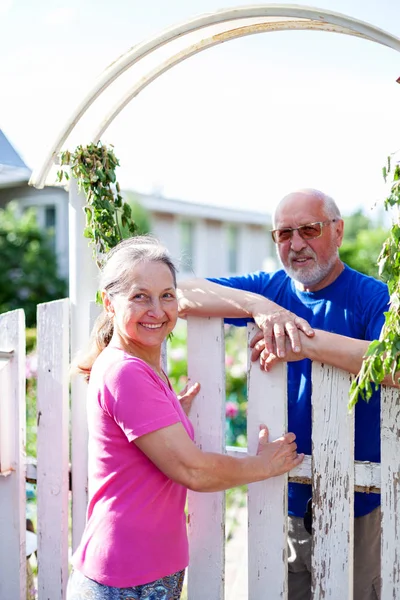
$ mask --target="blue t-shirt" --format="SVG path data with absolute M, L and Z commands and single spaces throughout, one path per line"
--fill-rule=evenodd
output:
M 387 286 L 383 283 L 345 266 L 344 270 L 332 284 L 316 292 L 304 292 L 297 289 L 293 280 L 282 270 L 273 273 L 257 272 L 242 276 L 209 280 L 223 285 L 260 294 L 307 320 L 313 328 L 364 340 L 378 339 L 384 322 L 384 312 L 388 310 L 389 296 Z M 295 433 L 299 452 L 311 455 L 311 360 L 306 359 L 288 364 L 288 430 Z M 380 395 L 378 390 L 368 402 L 358 401 L 355 410 L 355 460 L 380 462 Z M 289 514 L 303 517 L 307 501 L 311 495 L 311 486 L 302 484 L 289 483 Z M 355 516 L 361 516 L 369 513 L 381 503 L 379 494 L 355 493 Z M 240 326 L 246 325 L 249 319 L 227 319 L 227 322 Z

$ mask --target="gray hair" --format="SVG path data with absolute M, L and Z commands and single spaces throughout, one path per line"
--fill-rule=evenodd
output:
M 331 197 L 321 192 L 319 192 L 322 198 L 324 209 L 328 218 L 333 219 L 341 219 L 341 214 L 339 209 L 334 199 Z
M 177 270 L 166 248 L 154 237 L 150 235 L 143 235 L 133 237 L 122 241 L 107 254 L 102 267 L 100 281 L 100 289 L 106 291 L 110 296 L 127 293 L 132 286 L 132 270 L 138 263 L 147 261 L 164 263 L 169 269 L 173 278 L 174 285 L 176 288 L 176 274 Z M 89 380 L 92 367 L 97 357 L 110 342 L 113 335 L 113 322 L 104 309 L 94 324 L 87 351 L 78 355 L 74 360 L 72 366 L 72 372 L 77 372 L 82 374 Z
M 147 261 L 164 263 L 169 269 L 172 275 L 175 288 L 176 286 L 176 277 L 177 269 L 169 254 L 168 250 L 152 235 L 141 235 L 132 237 L 122 241 L 107 254 L 102 269 L 100 280 L 100 289 L 106 290 L 109 295 L 123 294 L 127 292 L 130 287 L 132 282 L 131 275 L 132 268 L 138 263 Z

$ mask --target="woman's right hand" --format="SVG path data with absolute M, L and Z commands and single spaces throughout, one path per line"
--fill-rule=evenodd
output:
M 267 425 L 260 425 L 259 440 L 257 455 L 263 460 L 266 470 L 266 478 L 272 477 L 283 474 L 298 466 L 304 460 L 304 454 L 297 454 L 297 444 L 294 442 L 296 437 L 294 433 L 287 433 L 273 442 L 269 442 L 269 433 Z

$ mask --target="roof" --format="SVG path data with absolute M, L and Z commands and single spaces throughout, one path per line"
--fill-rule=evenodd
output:
M 137 198 L 140 204 L 149 211 L 162 213 L 175 214 L 188 217 L 220 220 L 225 222 L 238 223 L 245 223 L 251 225 L 257 225 L 266 226 L 270 220 L 270 216 L 268 213 L 238 209 L 220 206 L 195 203 L 157 196 L 142 194 L 137 194 Z
M 31 175 L 31 171 L 24 162 L 7 138 L 4 133 L 0 130 L 0 187 L 11 187 L 23 183 L 27 183 Z

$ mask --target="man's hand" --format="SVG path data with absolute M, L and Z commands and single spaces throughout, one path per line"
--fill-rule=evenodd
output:
M 294 352 L 292 348 L 291 343 L 288 337 L 285 337 L 286 348 L 284 357 L 278 355 L 276 347 L 272 353 L 267 350 L 264 338 L 261 332 L 259 332 L 252 338 L 250 345 L 252 347 L 251 360 L 255 361 L 259 359 L 261 369 L 267 371 L 268 371 L 276 364 L 280 362 L 292 362 L 301 360 L 307 357 L 305 351 L 305 344 L 307 343 L 307 339 L 301 332 L 300 337 L 302 339 L 302 343 L 300 352 Z
M 292 350 L 295 353 L 301 353 L 301 341 L 300 332 L 303 332 L 306 336 L 311 337 L 314 335 L 314 331 L 306 320 L 285 309 L 282 308 L 268 315 L 262 312 L 253 315 L 255 321 L 261 331 L 254 336 L 250 343 L 250 347 L 253 348 L 252 360 L 256 360 L 262 349 L 265 347 L 268 352 L 275 355 L 280 358 L 285 358 L 288 350 Z M 261 347 L 257 355 L 256 353 L 256 344 L 263 339 L 265 345 Z M 289 347 L 286 341 L 290 342 Z

